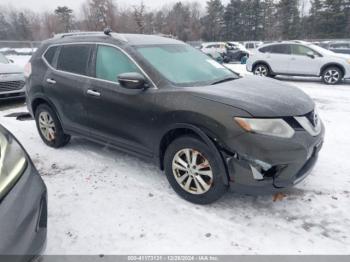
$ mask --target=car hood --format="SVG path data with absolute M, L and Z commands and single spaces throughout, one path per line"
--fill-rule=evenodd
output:
M 6 64 L 0 63 L 0 74 L 18 73 L 23 73 L 23 70 L 18 66 L 11 64 Z
M 337 53 L 333 52 L 335 53 L 331 55 L 336 58 L 350 59 L 350 55 L 348 54 Z
M 255 117 L 275 117 L 298 116 L 306 114 L 312 111 L 315 105 L 313 101 L 309 96 L 299 89 L 282 82 L 276 80 L 254 76 L 247 76 L 239 79 L 215 85 L 193 88 L 193 95 L 206 99 L 229 105 L 246 111 Z

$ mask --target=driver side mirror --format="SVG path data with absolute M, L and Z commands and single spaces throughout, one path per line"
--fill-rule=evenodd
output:
M 307 51 L 307 56 L 313 59 L 315 58 L 315 54 L 311 51 L 309 51 L 308 53 Z
M 14 63 L 14 60 L 10 59 L 8 59 L 10 63 Z
M 129 73 L 125 73 L 118 75 L 118 81 L 123 88 L 129 89 L 138 90 L 147 88 L 147 85 L 145 77 L 141 74 L 136 72 L 133 72 Z

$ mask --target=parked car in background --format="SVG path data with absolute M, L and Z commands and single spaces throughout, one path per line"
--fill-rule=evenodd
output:
M 237 42 L 227 42 L 226 45 L 226 51 L 227 49 L 226 55 L 224 58 L 224 62 L 230 63 L 228 62 L 238 61 L 242 63 L 246 61 L 249 56 L 250 53 L 241 43 Z
M 260 41 L 247 41 L 249 42 L 244 42 L 243 44 L 247 50 L 254 50 L 256 49 L 264 43 Z
M 15 255 L 17 256 L 7 258 L 3 257 L 4 261 L 28 262 L 41 253 L 46 244 L 47 224 L 47 192 L 46 187 L 28 155 L 20 144 L 10 132 L 0 125 L 0 257 L 6 255 Z
M 229 189 L 257 194 L 277 191 L 297 184 L 308 175 L 316 162 L 324 138 L 324 127 L 317 113 L 313 100 L 300 90 L 279 81 L 255 76 L 241 77 L 194 48 L 178 40 L 149 35 L 127 34 L 117 34 L 107 31 L 103 33 L 77 33 L 59 35 L 44 42 L 30 60 L 27 73 L 27 107 L 36 121 L 38 132 L 44 143 L 53 148 L 65 146 L 73 135 L 83 136 L 96 142 L 106 144 L 155 163 L 164 171 L 170 184 L 182 198 L 197 204 L 206 204 L 216 201 Z
M 225 42 L 209 42 L 207 43 L 202 43 L 200 49 L 203 52 L 208 55 L 214 57 L 218 55 L 216 54 L 220 54 L 223 58 L 225 56 L 227 51 Z
M 297 41 L 299 42 L 282 42 L 265 45 L 259 48 L 249 59 L 247 63 L 247 70 L 257 75 L 266 76 L 284 75 L 303 76 L 309 76 L 322 77 L 324 83 L 332 85 L 337 84 L 345 78 L 346 79 L 350 78 L 350 55 L 338 54 L 313 44 Z
M 8 99 L 13 98 L 21 98 L 25 97 L 25 81 L 22 69 L 18 66 L 14 65 L 12 60 L 7 59 L 4 55 L 0 53 L 0 100 Z
M 331 51 L 336 52 L 334 53 L 350 54 L 350 41 L 326 41 L 328 42 L 323 42 L 319 43 L 320 46 Z
M 201 51 L 214 58 L 215 58 L 219 55 L 217 54 L 221 55 L 224 62 L 227 63 L 235 61 L 239 61 L 241 62 L 244 57 L 249 57 L 249 51 L 241 44 L 237 42 L 217 42 L 215 43 L 203 43 L 201 47 Z

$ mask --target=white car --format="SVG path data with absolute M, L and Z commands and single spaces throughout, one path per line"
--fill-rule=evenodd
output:
M 206 43 L 203 43 L 200 48 L 202 52 L 213 57 L 216 57 L 218 53 L 219 54 L 222 56 L 224 56 L 225 55 L 227 51 L 225 42 L 210 42 Z
M 247 60 L 247 70 L 257 75 L 266 76 L 284 75 L 301 76 L 313 76 L 322 77 L 323 81 L 327 84 L 333 85 L 338 83 L 343 79 L 350 79 L 350 55 L 335 53 L 313 44 L 305 42 L 281 42 L 262 46 Z
M 246 49 L 250 50 L 254 50 L 256 49 L 264 43 L 260 41 L 247 41 L 249 42 L 244 42 L 244 45 Z
M 25 97 L 25 80 L 23 70 L 19 67 L 13 64 L 13 61 L 7 59 L 4 55 L 0 53 L 0 101 L 2 100 L 14 98 L 21 98 Z

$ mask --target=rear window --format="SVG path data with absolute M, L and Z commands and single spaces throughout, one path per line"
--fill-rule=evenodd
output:
M 276 45 L 271 45 L 264 47 L 260 48 L 259 51 L 263 53 L 283 54 L 291 54 L 291 49 L 290 45 L 286 44 L 278 44 Z
M 58 48 L 58 46 L 52 46 L 54 47 L 50 47 L 46 52 L 44 56 L 47 62 L 52 66 L 53 66 L 53 62 L 55 54 Z
M 70 45 L 62 46 L 59 55 L 57 65 L 57 69 L 60 70 L 77 74 L 86 75 L 88 75 L 88 63 L 90 55 L 91 49 L 91 45 L 84 45 L 76 44 L 78 45 L 73 44 L 75 45 Z
M 276 45 L 272 46 L 271 53 L 280 54 L 289 54 L 291 53 L 290 46 L 291 45 L 283 44 L 279 44 L 281 45 Z

